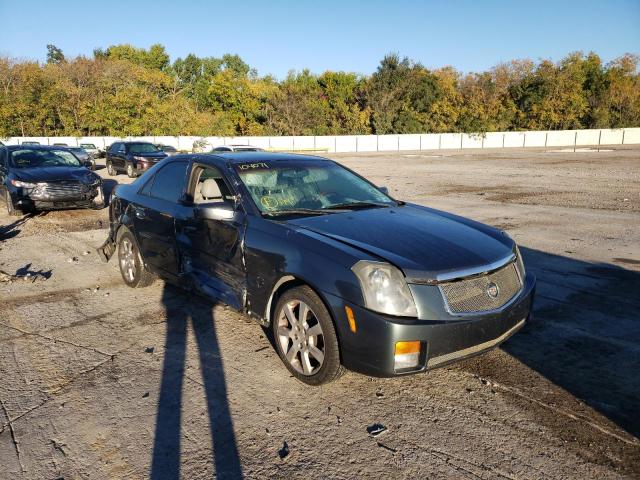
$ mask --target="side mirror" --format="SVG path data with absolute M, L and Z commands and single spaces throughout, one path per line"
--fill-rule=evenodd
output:
M 211 203 L 201 204 L 196 207 L 196 214 L 199 218 L 213 220 L 225 221 L 232 220 L 235 214 L 235 209 L 233 204 L 226 202 L 213 202 Z
M 387 195 L 389 194 L 388 188 L 385 186 L 379 186 L 378 189 L 383 193 Z
M 93 166 L 93 162 L 91 160 L 87 160 L 83 162 L 83 165 L 86 167 L 91 168 Z

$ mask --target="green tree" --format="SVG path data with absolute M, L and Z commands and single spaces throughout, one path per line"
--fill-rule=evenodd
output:
M 65 57 L 62 50 L 54 45 L 50 44 L 46 45 L 47 51 L 47 63 L 59 63 L 65 61 Z

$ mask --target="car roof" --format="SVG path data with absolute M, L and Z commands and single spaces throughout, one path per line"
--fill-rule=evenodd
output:
M 70 147 L 58 146 L 38 145 L 32 144 L 8 145 L 4 147 L 10 150 L 15 150 L 27 147 L 33 150 L 68 150 Z
M 200 154 L 195 154 L 200 157 L 217 157 L 222 159 L 229 164 L 237 164 L 249 162 L 264 162 L 295 161 L 299 161 L 320 162 L 325 161 L 329 162 L 332 160 L 322 157 L 309 155 L 286 153 L 255 151 L 249 151 L 247 152 L 216 152 Z

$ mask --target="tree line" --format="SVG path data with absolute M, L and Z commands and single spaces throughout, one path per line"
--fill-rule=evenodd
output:
M 64 53 L 54 45 L 48 45 L 47 62 L 43 63 L 0 57 L 0 137 L 19 136 L 60 136 L 189 135 L 205 136 L 264 135 L 317 135 L 464 132 L 640 127 L 640 91 L 639 56 L 628 54 L 605 64 L 596 53 L 571 53 L 558 62 L 521 60 L 500 64 L 485 72 L 464 74 L 451 67 L 429 69 L 418 63 L 395 54 L 385 56 L 374 73 L 368 76 L 353 73 L 328 71 L 318 75 L 306 70 L 290 73 L 282 81 L 268 75 L 261 76 L 237 55 L 227 54 L 220 57 L 201 57 L 191 54 L 172 62 L 163 45 L 153 45 L 148 49 L 119 45 L 94 50 L 92 57 L 65 58 Z

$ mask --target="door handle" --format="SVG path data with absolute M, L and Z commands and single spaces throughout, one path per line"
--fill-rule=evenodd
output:
M 144 209 L 138 208 L 135 210 L 135 214 L 138 219 L 144 219 L 146 216 Z

